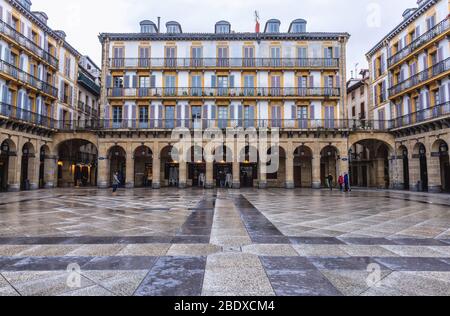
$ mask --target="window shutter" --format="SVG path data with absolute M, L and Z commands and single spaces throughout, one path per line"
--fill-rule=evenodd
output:
M 176 121 L 177 127 L 181 127 L 182 110 L 182 106 L 179 104 L 177 105 L 176 106 Z
M 217 76 L 213 75 L 211 77 L 211 88 L 216 88 L 216 77 Z
M 441 85 L 439 89 L 439 104 L 443 104 L 445 101 L 445 86 L 443 85 Z
M 138 84 L 138 78 L 135 74 L 132 78 L 132 88 L 137 88 Z
M 205 130 L 208 126 L 208 105 L 203 105 L 203 127 Z
M 6 104 L 8 103 L 8 87 L 5 85 L 3 85 L 2 88 L 2 102 Z
M 156 86 L 156 77 L 157 76 L 154 75 L 150 76 L 150 86 L 151 88 L 155 88 Z
M 335 76 L 337 77 L 335 78 L 336 82 L 336 87 L 339 88 L 340 88 L 341 84 L 340 79 L 340 75 L 339 74 Z
M 310 118 L 311 120 L 315 120 L 315 107 L 314 105 L 310 105 Z
M 255 115 L 255 107 L 254 105 L 250 105 L 249 108 L 249 125 L 253 127 L 256 125 L 254 125 Z
M 184 112 L 185 124 L 184 126 L 187 127 L 189 127 L 190 109 L 189 105 L 186 104 L 184 108 Z
M 20 58 L 19 67 L 21 70 L 25 70 L 24 67 L 24 62 L 25 64 L 24 58 L 22 55 Z
M 211 119 L 214 120 L 216 119 L 216 112 L 217 108 L 216 105 L 211 105 Z
M 291 108 L 291 119 L 294 120 L 296 119 L 296 115 L 297 107 L 294 105 L 292 105 Z
M 234 81 L 235 83 L 235 76 L 233 75 L 231 76 L 230 77 L 230 88 L 234 88 L 235 86 Z
M 72 105 L 73 107 L 74 103 L 74 97 L 75 97 L 74 93 L 74 89 L 71 85 L 70 90 L 70 94 L 69 99 L 70 105 Z
M 309 84 L 310 88 L 313 88 L 314 86 L 314 78 L 315 77 L 311 76 L 309 78 Z
M 64 82 L 65 81 L 61 80 L 60 85 L 60 101 L 63 102 L 64 100 Z
M 323 58 L 325 59 L 328 58 L 328 52 L 327 48 L 324 48 Z
M 129 106 L 128 105 L 124 105 L 123 109 L 123 113 L 122 115 L 124 120 L 127 120 L 128 118 L 128 110 Z
M 11 27 L 12 25 L 12 14 L 13 13 L 9 12 L 7 14 L 7 22 Z
M 336 46 L 334 49 L 334 57 L 336 58 L 340 58 L 340 50 L 339 46 Z
M 446 102 L 450 102 L 450 83 L 447 83 L 447 97 Z
M 21 34 L 26 35 L 25 28 L 25 26 L 23 22 L 20 22 L 20 32 Z
M 441 46 L 440 48 L 439 46 L 438 53 L 438 62 L 442 62 L 444 59 L 444 53 L 443 49 L 445 49 Z
M 423 56 L 423 68 L 424 66 L 423 70 L 426 70 L 428 68 L 427 61 L 427 56 Z
M 415 39 L 416 39 L 421 36 L 421 31 L 420 26 L 419 24 L 416 28 L 415 33 Z
M 233 121 L 236 117 L 235 116 L 235 105 L 233 104 L 231 105 L 230 106 L 230 117 Z
M 154 105 L 150 105 L 150 128 L 154 128 L 155 126 L 155 117 L 156 119 L 155 114 L 156 106 Z
M 112 77 L 111 75 L 107 75 L 106 82 L 106 86 L 107 88 L 111 88 L 112 86 Z
M 73 119 L 73 115 L 72 112 L 69 112 L 69 126 L 71 129 L 73 125 L 73 121 L 72 123 Z
M 426 108 L 430 108 L 431 104 L 431 97 L 429 92 L 428 91 L 425 93 L 426 97 Z
M 130 76 L 126 75 L 124 78 L 124 88 L 129 88 L 130 80 Z
M 132 120 L 135 121 L 136 119 L 137 112 L 136 111 L 136 105 L 132 105 Z

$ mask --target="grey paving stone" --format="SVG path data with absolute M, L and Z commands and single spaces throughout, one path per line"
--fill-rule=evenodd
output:
M 143 257 L 121 256 L 117 256 L 113 257 L 97 257 L 93 258 L 88 262 L 82 266 L 82 270 L 142 270 L 144 269 L 149 270 L 153 266 L 157 259 L 157 257 Z
M 367 270 L 369 265 L 375 263 L 379 263 L 382 269 L 389 270 L 382 264 L 380 262 L 368 257 L 351 257 L 347 258 L 331 257 L 323 257 L 317 258 L 309 258 L 310 262 L 317 268 L 323 270 Z
M 312 270 L 316 270 L 316 268 L 308 258 L 300 257 L 260 257 L 261 261 L 266 271 L 295 271 Z
M 375 261 L 385 266 L 391 270 L 396 271 L 450 271 L 450 262 L 446 263 L 446 259 L 434 258 L 425 258 L 403 257 L 397 257 L 395 258 L 374 258 Z

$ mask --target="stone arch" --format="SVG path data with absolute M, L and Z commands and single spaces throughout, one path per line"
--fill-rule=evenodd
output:
M 394 184 L 394 188 L 404 190 L 410 190 L 410 177 L 409 173 L 410 167 L 409 148 L 405 145 L 399 145 L 396 150 L 396 161 L 397 165 L 396 168 L 398 172 L 398 183 Z
M 314 154 L 313 149 L 308 146 L 304 145 L 300 145 L 295 148 L 293 154 L 294 158 L 293 163 L 293 167 L 294 187 L 299 188 L 311 188 L 313 183 L 312 177 L 313 169 L 312 162 Z
M 99 151 L 97 145 L 85 139 L 72 137 L 58 142 L 54 142 L 54 157 L 57 161 L 56 174 L 47 174 L 48 178 L 45 182 L 52 182 L 56 181 L 58 187 L 64 187 L 95 186 L 97 182 L 98 166 L 98 157 Z M 45 161 L 50 164 L 50 166 L 54 165 L 55 161 Z
M 393 152 L 396 147 L 395 144 L 395 139 L 393 135 L 386 133 L 370 133 L 372 134 L 364 133 L 352 133 L 349 137 L 348 142 L 351 148 L 353 145 L 362 141 L 369 141 L 369 140 L 382 142 L 388 145 L 390 152 Z
M 138 146 L 133 146 L 135 147 L 133 151 L 134 167 L 133 173 L 134 177 L 134 183 L 133 181 L 135 187 L 147 187 L 152 186 L 153 180 L 153 153 L 152 149 L 148 146 L 141 144 Z
M 99 145 L 98 136 L 92 133 L 82 132 L 83 133 L 78 133 L 75 135 L 72 133 L 56 133 L 53 138 L 52 146 L 50 147 L 51 151 L 51 154 L 56 155 L 57 155 L 58 149 L 60 144 L 66 141 L 71 140 L 83 140 L 85 141 L 94 144 L 97 148 L 101 147 Z
M 19 186 L 16 179 L 17 175 L 17 148 L 16 144 L 12 139 L 8 138 L 2 138 L 2 141 L 0 143 L 0 192 L 15 191 L 19 189 Z
M 120 145 L 114 145 L 109 148 L 107 152 L 107 156 L 109 161 L 109 179 L 110 183 L 113 183 L 113 176 L 117 171 L 121 185 L 125 185 L 126 181 L 127 181 L 126 176 L 127 151 Z
M 31 141 L 27 141 L 22 145 L 21 152 L 21 162 L 20 167 L 21 165 L 20 178 L 20 190 L 32 190 L 38 188 L 38 170 L 36 162 L 39 158 L 39 153 L 36 152 L 36 147 Z
M 338 178 L 339 173 L 338 169 L 339 167 L 340 153 L 338 147 L 332 144 L 327 145 L 322 147 L 320 154 L 321 159 L 320 163 L 320 167 L 321 181 L 323 187 L 336 186 Z M 332 183 L 328 183 L 328 177 L 331 175 L 333 179 Z

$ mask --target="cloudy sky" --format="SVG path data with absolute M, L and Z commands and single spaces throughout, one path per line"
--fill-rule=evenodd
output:
M 231 22 L 234 32 L 254 31 L 254 11 L 258 10 L 263 25 L 267 19 L 278 18 L 282 23 L 282 31 L 287 31 L 290 22 L 298 17 L 308 20 L 308 31 L 347 32 L 351 34 L 348 50 L 348 74 L 359 64 L 358 69 L 368 66 L 364 54 L 379 41 L 382 37 L 402 20 L 401 16 L 405 9 L 416 6 L 417 0 L 403 0 L 397 1 L 385 0 L 196 0 L 79 0 L 73 1 L 33 0 L 32 10 L 46 11 L 49 17 L 49 25 L 54 29 L 63 29 L 67 34 L 67 40 L 83 54 L 88 54 L 100 67 L 101 49 L 97 36 L 102 32 L 139 32 L 139 21 L 149 19 L 155 22 L 160 15 L 162 25 L 171 20 L 176 20 L 181 23 L 184 32 L 213 32 L 215 22 L 223 19 Z

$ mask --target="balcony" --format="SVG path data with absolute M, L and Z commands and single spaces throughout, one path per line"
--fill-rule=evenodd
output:
M 292 88 L 107 88 L 107 94 L 109 98 L 150 98 L 154 99 L 163 98 L 247 98 L 297 98 L 302 97 L 335 98 L 340 97 L 340 89 L 331 87 L 329 88 L 297 88 Z
M 387 101 L 386 93 L 384 92 L 380 93 L 375 96 L 375 106 L 377 106 Z
M 100 86 L 96 84 L 94 79 L 91 76 L 84 73 L 80 71 L 78 75 L 78 83 L 88 90 L 93 94 L 97 96 L 101 95 L 100 94 Z
M 339 68 L 339 58 L 286 58 L 282 59 L 264 58 L 191 58 L 151 58 L 147 59 L 131 58 L 121 58 L 119 59 L 113 58 L 109 60 L 109 69 L 125 69 L 148 68 L 165 68 L 184 69 L 207 68 L 235 68 L 239 69 L 246 68 L 306 68 L 304 69 L 317 68 L 321 69 L 330 68 Z
M 392 121 L 392 129 L 398 129 L 403 128 L 414 125 L 419 123 L 423 123 L 437 119 L 450 116 L 450 101 L 434 106 L 430 108 L 408 114 L 409 115 L 402 116 L 397 118 Z
M 417 38 L 408 45 L 392 56 L 388 60 L 388 66 L 391 67 L 395 65 L 402 60 L 424 45 L 428 43 L 435 38 L 443 34 L 449 30 L 449 22 L 448 17 L 442 21 L 430 30 Z
M 46 63 L 53 67 L 54 69 L 58 69 L 58 59 L 40 47 L 30 39 L 25 36 L 17 31 L 5 22 L 0 19 L 0 33 L 5 35 L 11 39 L 16 42 L 22 47 L 27 49 L 36 55 L 40 58 Z
M 54 129 L 56 127 L 53 118 L 49 117 L 11 105 L 6 103 L 0 102 L 0 115 L 13 120 L 20 122 L 31 124 L 50 129 Z
M 389 89 L 389 95 L 391 98 L 397 96 L 397 95 L 425 82 L 446 72 L 450 70 L 450 58 L 445 59 L 447 60 L 442 61 L 423 71 L 403 81 Z
M 55 98 L 57 98 L 58 94 L 58 90 L 54 87 L 47 83 L 31 75 L 8 63 L 0 59 L 0 71 L 10 77 L 33 88 L 37 89 L 37 90 Z
M 78 109 L 83 112 L 86 112 L 86 104 L 84 102 L 80 101 L 78 101 Z

